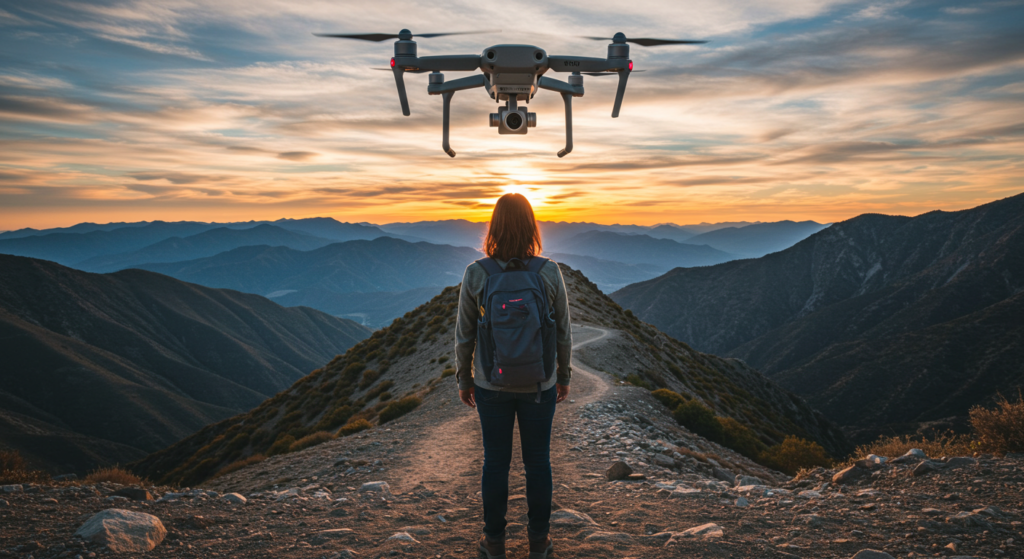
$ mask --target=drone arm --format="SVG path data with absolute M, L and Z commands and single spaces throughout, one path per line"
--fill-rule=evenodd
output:
M 458 79 L 443 83 L 432 83 L 428 85 L 428 93 L 434 95 L 441 94 L 443 101 L 443 136 L 442 147 L 445 153 L 454 158 L 456 154 L 450 147 L 449 140 L 450 106 L 452 97 L 456 91 L 481 87 L 487 87 L 488 83 L 486 77 L 481 74 L 479 75 Z
M 480 55 L 446 55 L 442 56 L 435 56 L 417 57 L 415 60 L 415 66 L 419 69 L 433 71 L 473 71 L 479 69 L 481 64 L 481 59 Z
M 573 95 L 567 92 L 562 92 L 561 95 L 563 99 L 565 107 L 566 139 L 566 143 L 565 148 L 559 151 L 557 155 L 560 159 L 572 151 L 573 147 L 572 136 L 572 120 L 571 103 Z
M 618 73 L 619 77 L 617 90 L 612 113 L 612 118 L 618 118 L 625 91 L 628 78 L 630 73 L 629 68 Z
M 583 96 L 584 92 L 583 85 L 575 86 L 565 82 L 555 79 L 542 76 L 538 80 L 537 88 L 555 91 L 561 93 L 579 97 Z
M 628 61 L 624 59 L 616 59 L 553 55 L 548 57 L 548 66 L 550 70 L 557 72 L 594 72 L 613 71 L 626 69 Z
M 402 109 L 403 115 L 408 116 L 410 115 L 410 110 L 404 80 L 404 70 L 397 66 L 393 66 L 392 69 L 395 79 Z

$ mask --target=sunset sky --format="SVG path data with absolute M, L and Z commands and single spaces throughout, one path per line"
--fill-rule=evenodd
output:
M 385 222 L 458 218 L 485 220 L 496 197 L 514 190 L 528 195 L 542 219 L 638 224 L 791 219 L 833 222 L 867 212 L 915 215 L 933 209 L 963 209 L 1024 191 L 1024 2 L 840 2 L 809 0 L 614 2 L 603 0 L 568 2 L 446 2 L 231 0 L 0 1 L 0 230 L 64 226 L 83 221 L 199 220 L 214 221 L 331 216 L 343 221 Z M 607 43 L 577 38 L 625 32 L 627 36 L 710 40 L 701 46 L 631 47 L 631 57 L 642 72 L 631 75 L 620 119 L 610 119 L 616 79 L 587 77 L 585 97 L 574 100 L 574 152 L 563 159 L 555 157 L 564 140 L 562 99 L 542 90 L 529 105 L 539 124 L 525 136 L 500 136 L 487 123 L 497 106 L 482 90 L 459 92 L 453 100 L 452 160 L 441 151 L 441 98 L 426 95 L 426 75 L 407 75 L 412 117 L 402 117 L 392 76 L 369 68 L 388 66 L 393 44 L 316 38 L 312 32 L 396 32 L 404 27 L 422 33 L 494 28 L 502 33 L 421 39 L 419 55 L 478 53 L 491 44 L 532 43 L 551 53 L 604 57 Z

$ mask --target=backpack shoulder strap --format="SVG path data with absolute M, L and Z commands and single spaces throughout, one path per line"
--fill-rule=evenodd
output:
M 551 260 L 543 257 L 535 256 L 530 259 L 530 260 L 527 266 L 528 271 L 536 273 L 539 273 L 543 266 Z
M 503 273 L 504 270 L 495 262 L 493 258 L 488 257 L 480 259 L 475 262 L 480 265 L 489 276 L 498 274 Z

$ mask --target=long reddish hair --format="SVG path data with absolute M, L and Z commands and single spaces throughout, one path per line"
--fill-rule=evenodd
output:
M 490 257 L 505 261 L 515 258 L 523 259 L 539 255 L 542 250 L 541 234 L 537 226 L 532 207 L 527 198 L 517 193 L 508 193 L 499 198 L 495 205 L 482 251 Z

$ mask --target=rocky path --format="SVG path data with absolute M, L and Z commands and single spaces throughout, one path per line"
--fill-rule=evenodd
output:
M 621 385 L 601 370 L 603 364 L 575 359 L 571 399 L 557 407 L 552 447 L 555 484 L 552 533 L 558 558 L 660 558 L 665 557 L 748 558 L 1023 557 L 1024 456 L 941 459 L 915 456 L 894 460 L 873 459 L 844 472 L 819 469 L 793 481 L 766 470 L 675 425 L 664 409 L 643 389 Z M 443 386 L 411 415 L 371 430 L 295 453 L 277 456 L 196 488 L 129 488 L 113 484 L 81 485 L 71 482 L 0 487 L 0 557 L 49 559 L 107 557 L 128 544 L 155 547 L 148 552 L 122 551 L 124 557 L 333 559 L 407 557 L 443 559 L 474 559 L 482 522 L 478 491 L 482 453 L 477 414 L 459 402 L 453 385 Z M 510 475 L 509 559 L 526 558 L 524 480 L 517 460 Z M 613 330 L 576 325 L 574 335 L 577 350 L 621 334 Z M 91 518 L 99 513 L 139 521 L 118 537 Z M 635 479 L 608 480 L 605 472 L 618 461 L 629 465 Z

